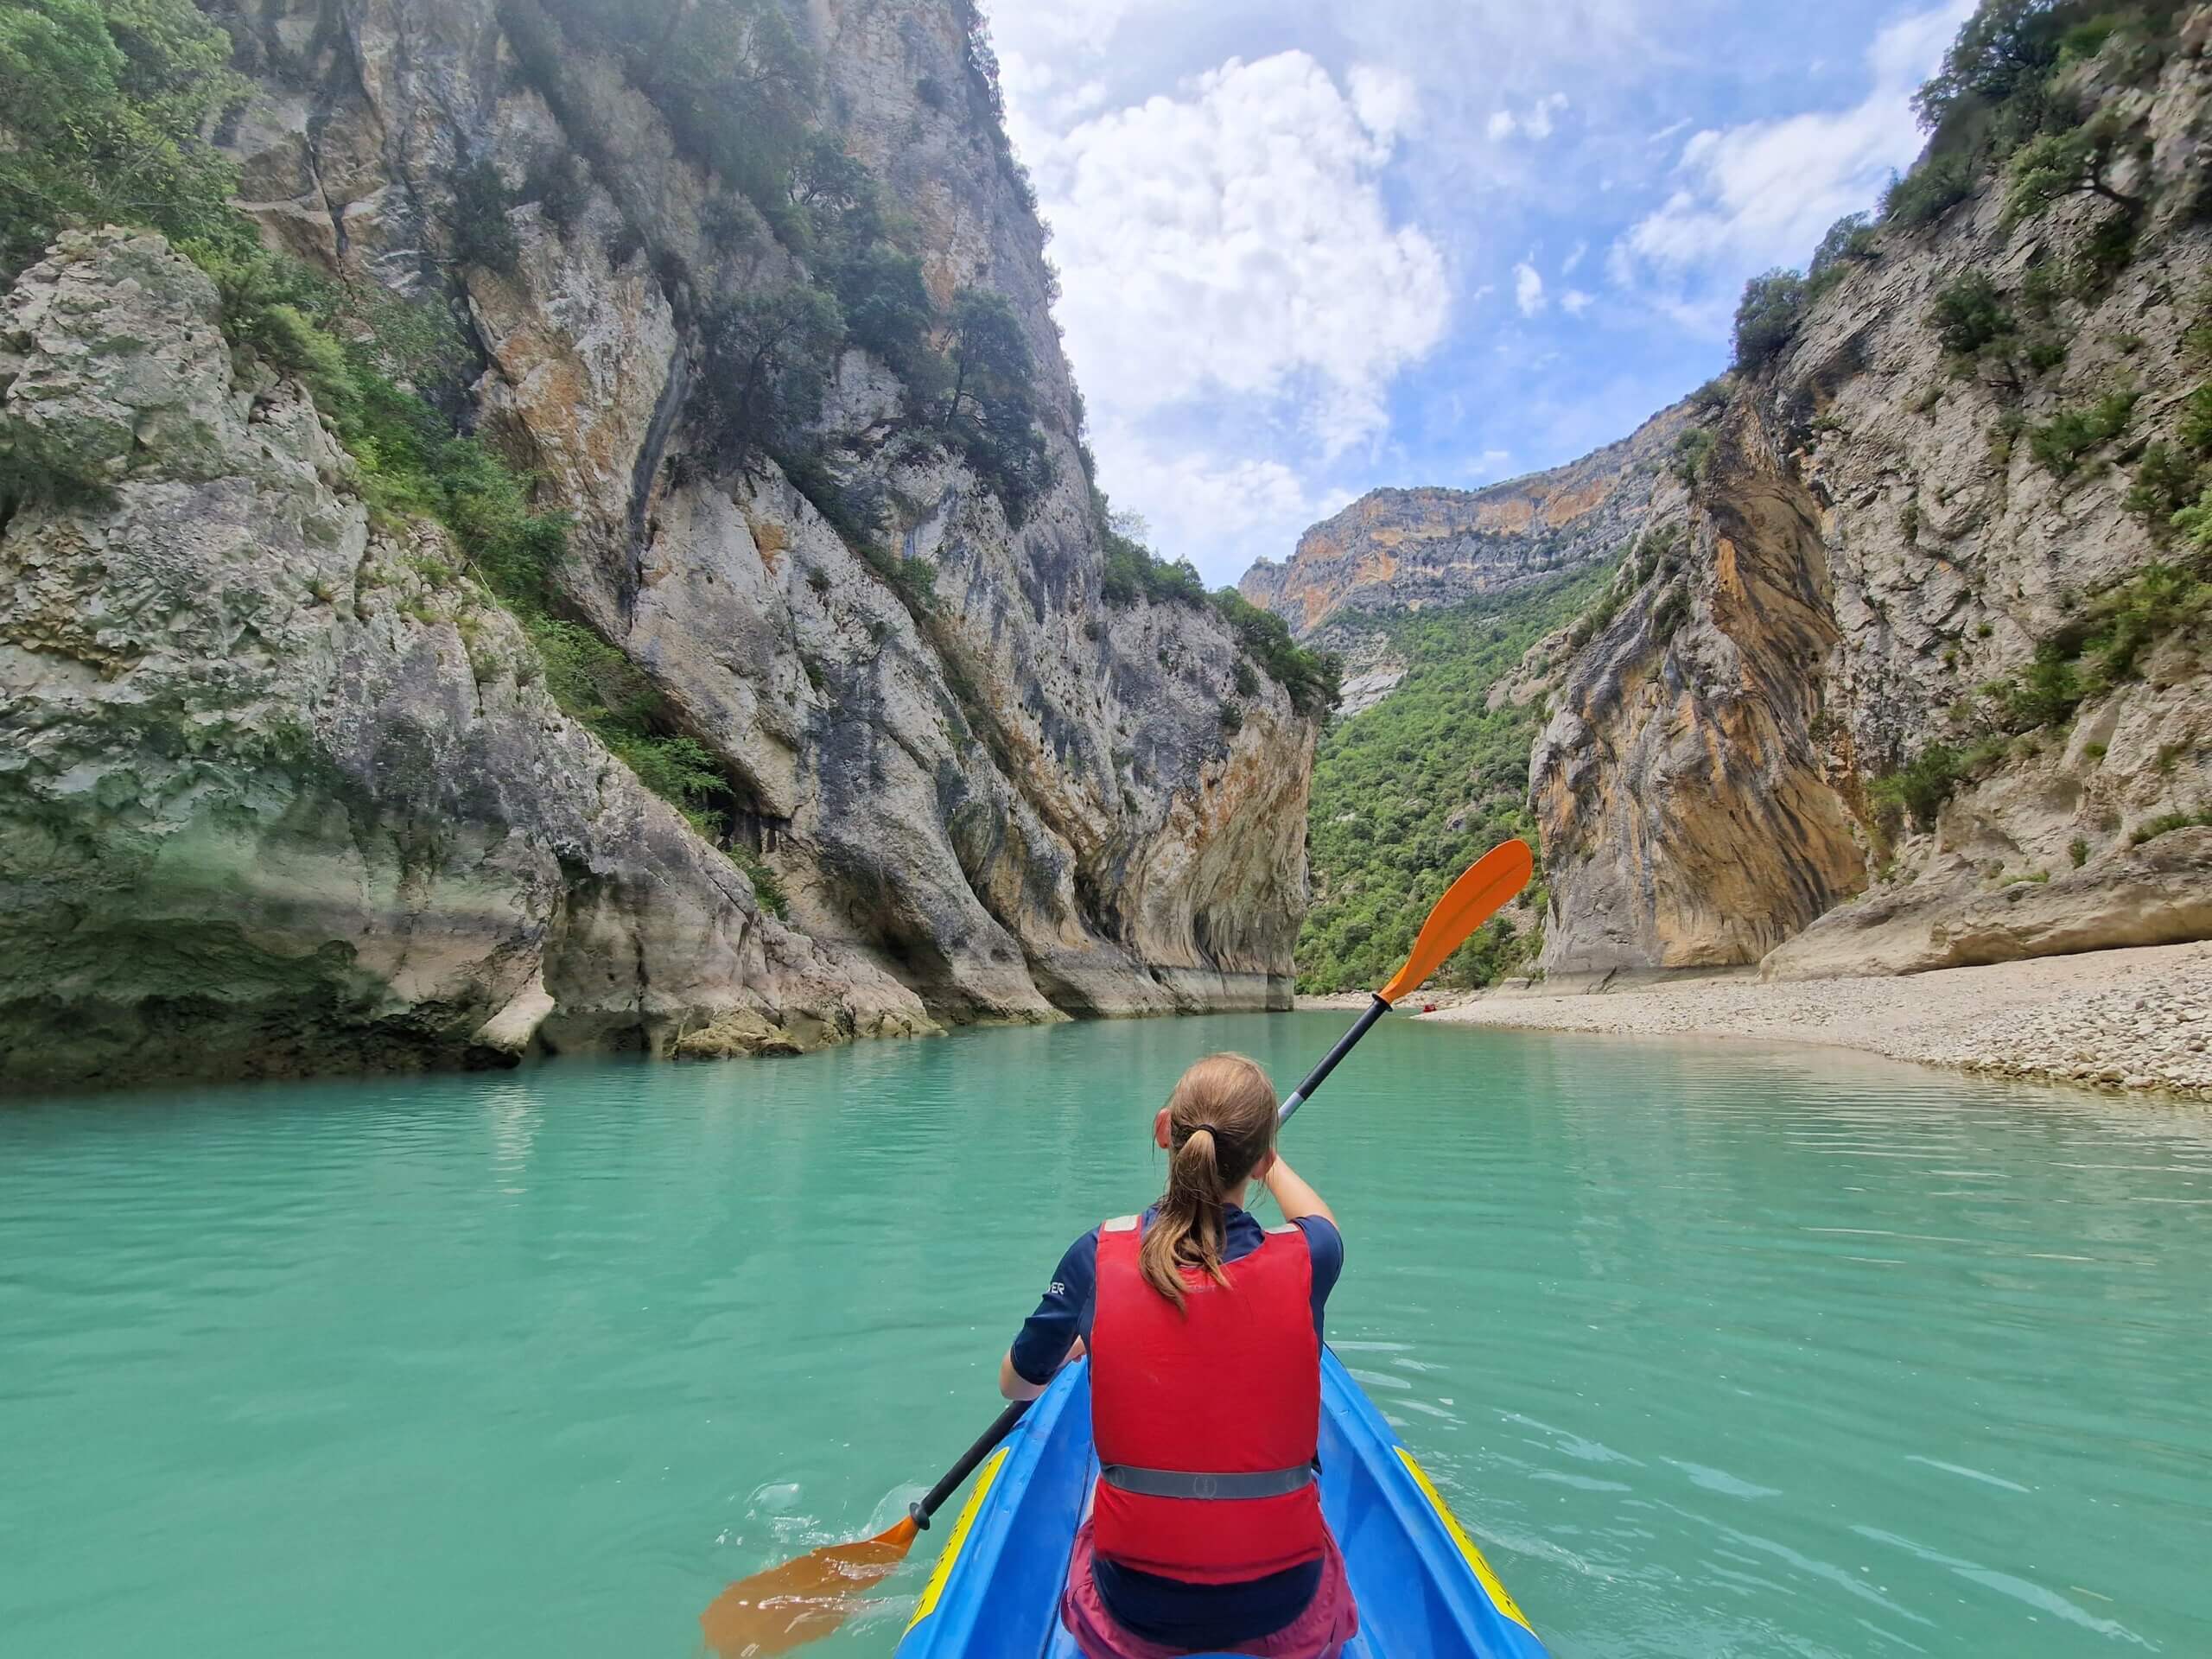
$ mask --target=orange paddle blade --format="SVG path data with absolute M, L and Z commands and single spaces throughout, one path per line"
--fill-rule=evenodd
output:
M 1391 1005 L 1425 982 L 1468 938 L 1527 887 L 1534 873 L 1534 855 L 1526 842 L 1516 839 L 1504 843 L 1484 857 L 1459 879 L 1431 912 L 1404 966 L 1376 995 Z
M 910 1518 L 875 1538 L 817 1549 L 806 1555 L 729 1586 L 701 1616 L 705 1646 L 723 1659 L 781 1654 L 830 1634 L 857 1610 L 868 1588 L 892 1573 L 908 1553 L 918 1530 Z

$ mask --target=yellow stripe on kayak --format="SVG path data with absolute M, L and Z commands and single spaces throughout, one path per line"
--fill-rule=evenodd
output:
M 1002 1446 L 982 1465 L 974 1490 L 958 1515 L 900 1640 L 935 1611 L 966 1541 L 973 1524 L 1007 1455 L 1009 1447 Z
M 1534 1634 L 1535 1630 L 1414 1458 L 1402 1445 L 1395 1448 L 1405 1466 L 1444 1524 L 1494 1605 L 1503 1614 Z

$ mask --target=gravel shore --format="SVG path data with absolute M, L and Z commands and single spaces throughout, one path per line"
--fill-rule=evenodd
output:
M 1439 1021 L 1590 1033 L 1829 1044 L 1984 1074 L 2212 1098 L 2212 944 L 2110 951 L 1908 976 L 1765 984 L 1748 977 L 1685 982 L 1599 995 L 1493 995 L 1457 1002 L 1423 1017 Z

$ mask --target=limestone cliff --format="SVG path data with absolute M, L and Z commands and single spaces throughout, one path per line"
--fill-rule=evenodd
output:
M 481 589 L 454 576 L 453 550 L 434 526 L 374 521 L 354 491 L 353 468 L 295 385 L 235 374 L 211 282 L 153 235 L 73 235 L 20 283 L 0 321 L 0 372 L 12 413 L 102 464 L 98 496 L 17 509 L 0 545 L 0 884 L 7 949 L 0 961 L 0 1077 L 47 1084 L 498 1060 L 526 1048 L 758 1052 L 931 1027 L 918 999 L 853 952 L 813 942 L 762 914 L 742 874 L 552 704 L 528 639 Z
M 613 790 L 682 872 L 601 882 L 590 872 L 632 855 L 566 842 L 534 878 L 533 915 L 575 917 L 588 902 L 613 931 L 653 931 L 644 891 L 752 941 L 719 963 L 666 969 L 627 949 L 598 963 L 661 1012 L 619 1031 L 574 984 L 587 958 L 571 948 L 548 971 L 543 1023 L 516 1014 L 493 1047 L 575 1044 L 582 1029 L 659 1052 L 730 1007 L 848 1032 L 928 1020 L 1281 1005 L 1305 882 L 1302 826 L 1315 729 L 1209 607 L 1104 602 L 1103 561 L 1075 393 L 1052 321 L 1043 231 L 999 129 L 988 52 L 965 0 L 832 0 L 724 7 L 756 30 L 787 29 L 814 74 L 807 124 L 892 203 L 940 322 L 969 291 L 1004 300 L 1033 363 L 1039 487 L 1023 502 L 922 417 L 942 397 L 855 343 L 829 365 L 801 477 L 764 453 L 718 448 L 697 410 L 738 397 L 714 331 L 733 309 L 807 285 L 807 238 L 766 212 L 677 121 L 698 111 L 581 25 L 582 0 L 276 0 L 223 9 L 251 93 L 219 132 L 264 237 L 346 287 L 412 315 L 452 308 L 473 365 L 448 395 L 453 414 L 535 478 L 538 507 L 568 516 L 568 554 L 550 574 L 556 606 L 648 677 L 670 728 L 709 756 L 731 851 L 774 874 L 790 896 L 788 929 L 757 917 L 743 874 L 597 759 L 518 760 L 528 803 L 467 772 L 495 734 L 395 713 L 395 731 L 439 730 L 408 807 L 431 841 L 538 835 L 538 817 L 601 823 Z M 515 953 L 486 945 L 435 885 L 402 886 L 416 926 L 466 936 L 467 995 L 435 989 L 357 942 L 370 883 L 318 924 L 303 872 L 260 891 L 258 857 L 238 855 L 226 887 L 177 887 L 165 903 L 182 956 L 234 926 L 223 890 L 246 909 L 282 899 L 294 931 L 256 947 L 273 984 L 281 962 L 346 958 L 349 994 L 276 1032 L 246 1017 L 211 1025 L 204 1070 L 305 1070 L 381 1052 L 396 1008 L 417 1058 L 463 1058 Z M 113 505 L 20 513 L 6 530 L 10 728 L 68 696 L 112 701 L 114 663 L 48 639 L 34 612 L 129 608 L 130 575 L 68 550 L 135 536 L 137 486 L 251 494 L 263 407 L 291 409 L 304 445 L 319 431 L 301 389 L 248 381 L 208 398 L 248 410 L 213 461 L 149 445 Z M 82 974 L 13 1007 L 4 1072 L 79 1071 L 54 1035 L 86 1007 L 140 1010 L 112 1051 L 191 1029 L 201 1002 L 121 977 L 95 993 L 91 931 Z M 104 757 L 88 724 L 71 760 L 15 766 L 10 784 L 47 816 L 71 803 L 73 836 L 105 835 L 78 779 L 138 765 L 129 730 Z M 92 851 L 41 878 L 48 912 L 102 922 L 123 886 Z M 255 586 L 356 585 L 278 539 L 253 569 L 222 577 L 238 603 Z M 148 645 L 168 672 L 221 679 L 237 629 L 195 627 Z M 302 455 L 308 520 L 354 523 L 362 510 L 334 457 Z M 160 357 L 184 350 L 181 301 L 118 329 L 115 349 Z M 54 289 L 95 254 L 79 245 L 22 285 L 16 315 L 54 315 Z M 359 742 L 308 741 L 317 767 L 383 743 L 374 703 L 345 712 Z M 282 668 L 350 656 L 354 624 L 328 611 L 300 613 L 328 637 Z M 207 752 L 249 794 L 264 788 L 258 750 L 225 754 L 219 721 Z M 369 569 L 404 561 L 420 526 L 370 533 Z M 511 257 L 474 257 L 487 217 Z M 387 648 L 410 664 L 430 646 L 391 634 Z
M 1261 561 L 1239 583 L 1246 599 L 1277 612 L 1303 636 L 1320 636 L 1332 620 L 1361 611 L 1416 610 L 1505 592 L 1613 556 L 1643 526 L 1672 445 L 1689 417 L 1680 407 L 1655 416 L 1630 438 L 1561 467 L 1472 492 L 1435 488 L 1376 490 L 1304 534 L 1288 562 Z
M 1676 504 L 1684 557 L 1637 569 L 1635 594 L 1566 672 L 1531 771 L 1554 896 L 1545 967 L 1557 976 L 1765 963 L 1775 976 L 1917 970 L 2058 951 L 2202 938 L 2211 928 L 2212 832 L 2181 825 L 2212 799 L 2212 683 L 2207 680 L 2202 578 L 2167 525 L 2178 500 L 2158 500 L 2203 383 L 2212 245 L 2200 207 L 2212 88 L 2212 10 L 2200 9 L 2157 42 L 2126 32 L 2055 84 L 2111 152 L 2115 200 L 2080 189 L 2041 214 L 2010 214 L 2000 178 L 1919 231 L 1892 223 L 1850 261 L 1782 350 L 1718 414 L 1694 490 Z

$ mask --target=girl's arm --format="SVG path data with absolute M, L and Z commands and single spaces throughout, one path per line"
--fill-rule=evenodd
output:
M 1310 1217 L 1318 1217 L 1336 1225 L 1336 1217 L 1318 1192 L 1293 1170 L 1278 1154 L 1264 1180 L 1268 1190 L 1277 1203 L 1286 1221 L 1293 1222 Z
M 1014 1366 L 1011 1349 L 1001 1361 L 999 1385 L 1002 1396 L 1009 1401 L 1033 1401 L 1046 1392 L 1051 1383 L 1034 1383 L 1022 1376 Z M 1084 1341 L 1079 1336 L 1060 1365 L 1065 1365 L 1084 1357 L 1086 1351 Z

